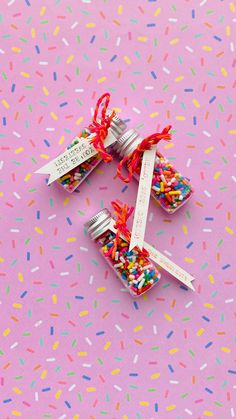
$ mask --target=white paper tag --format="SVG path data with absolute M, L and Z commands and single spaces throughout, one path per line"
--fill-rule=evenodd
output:
M 149 253 L 149 258 L 159 266 L 161 267 L 168 272 L 186 286 L 194 291 L 195 291 L 192 282 L 195 278 L 187 272 L 164 255 L 158 251 L 152 246 L 146 242 L 144 240 L 144 247 Z M 114 220 L 111 220 L 109 227 L 109 228 L 112 232 L 116 234 L 116 229 L 114 228 L 115 222 Z
M 48 181 L 48 185 L 64 175 L 79 165 L 97 154 L 97 151 L 94 147 L 89 140 L 93 138 L 96 134 L 91 134 L 88 138 L 75 137 L 79 142 L 71 148 L 67 150 L 45 165 L 36 171 L 35 173 L 45 174 L 49 174 L 50 176 Z M 105 149 L 116 141 L 116 137 L 112 133 L 109 128 L 108 134 L 104 142 Z
M 146 150 L 143 154 L 141 170 L 140 176 L 137 196 L 133 224 L 131 234 L 131 238 L 130 243 L 129 250 L 132 250 L 136 245 L 141 249 L 143 248 L 147 217 L 150 198 L 155 159 L 156 155 L 156 144 L 150 150 Z

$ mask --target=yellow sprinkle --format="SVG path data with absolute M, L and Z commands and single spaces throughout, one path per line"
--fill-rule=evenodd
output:
M 213 413 L 210 411 L 205 411 L 202 413 L 206 416 L 213 416 Z
M 55 294 L 53 294 L 52 297 L 53 304 L 57 304 L 57 295 Z
M 176 116 L 176 120 L 183 121 L 186 119 L 185 116 L 183 116 L 179 115 L 181 116 Z
M 44 379 L 46 377 L 47 373 L 47 371 L 45 370 L 43 370 L 41 375 L 41 379 Z
M 55 395 L 55 398 L 58 399 L 60 398 L 62 391 L 60 390 L 58 390 Z
M 215 280 L 212 274 L 209 274 L 208 277 L 210 282 L 213 284 L 215 283 Z
M 138 326 L 133 329 L 135 333 L 136 332 L 139 331 L 143 329 L 143 326 L 140 325 Z
M 222 74 L 225 78 L 226 76 L 227 78 L 228 74 L 227 70 L 223 67 L 222 66 L 221 71 Z
M 13 307 L 16 308 L 21 309 L 22 308 L 22 304 L 18 303 L 13 303 Z
M 121 15 L 123 11 L 123 6 L 121 5 L 119 5 L 118 10 L 118 14 Z
M 226 226 L 225 229 L 229 234 L 233 235 L 234 233 L 234 231 L 230 228 Z
M 12 329 L 8 328 L 4 330 L 6 331 L 3 332 L 3 336 L 5 337 L 12 331 L 10 330 Z
M 2 99 L 2 103 L 4 107 L 8 109 L 9 107 L 10 109 L 10 106 L 6 100 L 4 99 Z
M 104 346 L 104 350 L 106 350 L 111 346 L 111 342 L 109 341 L 108 340 Z
M 230 129 L 229 134 L 236 134 L 236 130 L 231 130 Z
M 23 282 L 24 281 L 23 274 L 20 272 L 18 272 L 18 278 L 20 282 Z
M 236 8 L 235 10 L 235 6 L 233 2 L 232 1 L 229 5 L 231 11 L 234 12 L 235 12 Z
M 24 77 L 26 78 L 30 78 L 30 74 L 25 72 L 21 72 L 20 74 Z
M 231 351 L 232 350 L 226 347 L 221 347 L 221 351 L 222 351 L 226 353 L 230 353 Z
M 51 157 L 45 154 L 40 154 L 40 157 L 44 159 L 48 159 Z
M 128 56 L 124 56 L 125 63 L 126 62 L 129 66 L 131 63 L 131 61 L 129 57 Z
M 157 8 L 154 14 L 154 16 L 158 16 L 160 14 L 161 10 L 160 6 L 159 8 Z
M 178 39 L 180 38 L 176 38 L 171 40 L 168 42 L 172 45 L 179 43 L 180 40 Z
M 87 22 L 86 27 L 91 28 L 91 27 L 95 27 L 97 25 L 94 23 L 88 23 Z
M 77 414 L 73 416 L 73 419 L 79 419 L 79 414 Z
M 149 402 L 145 401 L 141 401 L 138 403 L 142 406 L 149 406 Z
M 204 303 L 204 307 L 209 308 L 214 308 L 214 305 L 210 303 Z
M 87 387 L 86 390 L 88 392 L 95 392 L 96 390 L 96 388 L 94 387 Z
M 206 153 L 207 154 L 214 150 L 214 147 L 209 147 L 203 151 Z
M 123 110 L 122 109 L 117 107 L 113 107 L 112 110 L 113 110 L 117 113 L 119 113 Z
M 166 409 L 168 411 L 172 410 L 176 408 L 176 405 L 169 405 L 171 406 L 167 406 Z
M 70 199 L 69 198 L 65 198 L 65 200 L 63 202 L 63 206 L 66 206 L 68 203 Z
M 214 176 L 214 180 L 217 180 L 221 174 L 221 172 L 219 171 L 217 171 Z
M 197 336 L 201 336 L 205 330 L 204 328 L 200 328 L 197 332 L 196 334 Z
M 36 34 L 35 28 L 31 28 L 31 37 L 34 38 L 35 38 Z
M 13 52 L 21 53 L 19 52 L 21 52 L 21 48 L 15 47 L 13 47 L 11 48 Z
M 62 135 L 59 140 L 58 144 L 61 145 L 64 141 L 65 139 L 64 135 Z
M 192 100 L 192 101 L 194 105 L 198 108 L 200 107 L 200 106 L 199 102 L 195 99 Z
M 168 143 L 170 142 L 166 143 L 167 144 L 163 147 L 166 149 L 168 149 L 174 147 L 174 143 Z
M 11 389 L 17 394 L 22 394 L 22 392 L 19 388 L 15 387 Z
M 105 76 L 102 77 L 97 80 L 97 83 L 101 84 L 102 83 L 107 79 Z
M 0 197 L 3 197 L 4 195 L 4 193 L 2 192 L 0 192 Z
M 205 45 L 201 48 L 205 51 L 212 51 L 212 47 Z
M 12 415 L 20 417 L 18 416 L 21 416 L 21 412 L 17 411 L 16 412 L 15 410 L 11 412 Z
M 53 112 L 50 112 L 51 117 L 55 120 L 58 120 L 58 116 Z
M 150 117 L 153 118 L 159 115 L 159 112 L 154 112 L 150 114 Z
M 174 349 L 170 349 L 169 352 L 170 354 L 174 354 L 179 351 L 179 348 L 172 348 Z
M 120 371 L 119 367 L 118 369 L 114 369 L 111 373 L 113 375 L 115 375 L 119 373 Z
M 151 375 L 151 379 L 155 379 L 160 377 L 160 373 L 156 373 Z
M 0 257 L 0 262 L 2 263 L 6 260 L 4 258 Z
M 31 178 L 32 174 L 30 173 L 29 173 L 25 176 L 24 181 L 26 182 Z
M 43 234 L 43 232 L 40 228 L 36 227 L 34 228 L 37 233 L 39 234 Z
M 99 287 L 99 289 L 98 287 L 96 291 L 98 292 L 102 292 L 106 291 L 106 287 Z
M 66 242 L 70 243 L 73 242 L 74 242 L 78 239 L 75 237 L 70 237 L 72 238 L 67 238 Z
M 56 341 L 53 346 L 53 350 L 56 350 L 59 344 L 59 341 Z
M 173 320 L 172 317 L 167 314 L 164 314 L 164 318 L 169 321 L 172 321 Z
M 82 317 L 88 314 L 90 312 L 87 310 L 81 312 L 80 311 L 79 316 Z
M 48 89 L 44 86 L 43 85 L 42 89 L 45 95 L 48 96 L 49 94 L 49 93 Z
M 77 352 L 77 354 L 80 358 L 81 357 L 87 356 L 87 352 Z
M 47 7 L 43 6 L 40 11 L 40 16 L 43 16 L 45 14 L 46 8 Z
M 74 55 L 70 55 L 67 60 L 66 63 L 68 64 L 73 61 L 74 57 Z
M 123 419 L 129 419 L 127 415 L 125 415 L 124 414 Z
M 193 258 L 185 257 L 184 260 L 188 263 L 194 263 L 194 259 Z
M 143 42 L 147 42 L 148 38 L 146 37 L 137 37 L 137 40 Z
M 15 154 L 18 154 L 24 151 L 24 149 L 25 148 L 21 147 L 15 150 Z
M 184 234 L 188 235 L 186 234 L 188 234 L 187 226 L 183 224 L 182 227 Z
M 81 123 L 84 119 L 82 116 L 76 120 L 76 125 L 80 125 Z
M 230 26 L 228 24 L 226 27 L 226 35 L 229 36 L 230 36 L 231 32 Z
M 175 81 L 178 82 L 183 80 L 184 78 L 184 76 L 179 76 L 175 78 Z
M 60 28 L 58 25 L 57 25 L 54 30 L 53 35 L 53 36 L 57 36 L 59 32 Z

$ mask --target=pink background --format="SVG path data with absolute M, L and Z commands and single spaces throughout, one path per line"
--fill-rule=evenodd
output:
M 236 56 L 235 35 L 236 3 L 228 1 L 147 1 L 101 0 L 67 1 L 6 0 L 1 2 L 1 39 L 0 200 L 1 204 L 0 271 L 0 419 L 20 416 L 25 419 L 63 418 L 174 419 L 214 417 L 228 419 L 236 416 L 235 399 L 236 386 L 234 277 L 235 241 L 235 139 L 236 129 L 234 97 Z M 120 283 L 98 253 L 95 245 L 85 236 L 83 225 L 91 215 L 118 198 L 132 205 L 135 201 L 137 186 L 134 180 L 124 191 L 124 184 L 115 179 L 116 161 L 109 166 L 102 164 L 81 187 L 79 192 L 68 196 L 57 183 L 47 188 L 45 176 L 33 174 L 37 169 L 61 152 L 79 130 L 91 122 L 91 111 L 100 95 L 106 91 L 111 92 L 111 105 L 118 110 L 130 127 L 138 128 L 143 136 L 171 123 L 175 132 L 171 144 L 161 144 L 160 149 L 191 181 L 196 190 L 193 199 L 175 215 L 169 216 L 151 202 L 146 234 L 146 239 L 195 276 L 196 293 L 184 290 L 174 278 L 163 272 L 161 282 L 145 297 L 134 301 L 127 292 L 120 290 Z

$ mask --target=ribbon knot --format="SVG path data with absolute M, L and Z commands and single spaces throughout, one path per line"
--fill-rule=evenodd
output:
M 147 150 L 150 150 L 152 146 L 156 144 L 163 139 L 167 141 L 171 140 L 171 135 L 169 132 L 171 128 L 171 125 L 167 125 L 161 133 L 155 133 L 143 139 L 136 149 L 123 158 L 119 163 L 117 169 L 117 173 L 118 177 L 126 183 L 130 182 L 133 175 L 136 171 L 141 161 L 143 153 Z M 121 170 L 125 164 L 127 164 L 128 176 L 126 177 L 122 175 Z
M 101 156 L 105 162 L 109 162 L 113 160 L 112 156 L 106 152 L 104 145 L 104 141 L 108 134 L 108 130 L 111 124 L 112 119 L 116 113 L 113 111 L 110 116 L 107 116 L 106 113 L 110 100 L 110 94 L 105 92 L 98 100 L 95 109 L 92 124 L 90 124 L 89 128 L 91 132 L 96 134 L 90 141 L 91 143 Z M 105 98 L 105 102 L 101 112 L 101 115 L 98 121 L 98 114 L 100 106 Z

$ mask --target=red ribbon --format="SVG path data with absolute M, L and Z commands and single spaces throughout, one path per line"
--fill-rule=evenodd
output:
M 161 133 L 155 133 L 149 136 L 142 140 L 142 142 L 138 145 L 136 149 L 123 158 L 119 163 L 117 169 L 117 173 L 118 177 L 126 183 L 130 182 L 130 180 L 140 164 L 143 154 L 146 150 L 150 150 L 152 146 L 156 144 L 163 139 L 167 141 L 171 140 L 171 135 L 168 131 L 171 129 L 171 125 L 167 125 Z M 127 162 L 128 176 L 125 178 L 121 173 L 121 169 Z
M 110 126 L 111 121 L 115 114 L 114 110 L 109 117 L 106 113 L 110 100 L 110 94 L 105 92 L 98 100 L 95 109 L 92 124 L 90 124 L 89 128 L 91 132 L 97 134 L 90 141 L 101 156 L 105 162 L 109 162 L 113 160 L 112 156 L 106 152 L 104 145 L 104 141 L 108 134 L 108 130 Z M 105 98 L 105 102 L 101 112 L 101 116 L 99 117 L 100 121 L 98 121 L 98 114 L 100 106 Z

